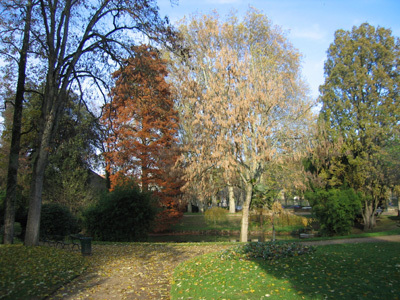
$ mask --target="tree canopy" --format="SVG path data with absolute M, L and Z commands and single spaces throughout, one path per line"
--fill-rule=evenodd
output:
M 181 114 L 182 134 L 186 148 L 181 160 L 186 176 L 187 184 L 201 185 L 203 191 L 211 190 L 209 183 L 213 181 L 213 176 L 220 173 L 226 183 L 237 181 L 246 192 L 246 198 L 243 210 L 241 241 L 247 241 L 248 219 L 248 211 L 252 196 L 253 185 L 258 183 L 261 177 L 269 167 L 287 157 L 295 157 L 295 152 L 300 150 L 300 143 L 307 130 L 307 125 L 311 115 L 310 111 L 311 103 L 300 75 L 300 55 L 287 40 L 279 28 L 272 25 L 267 17 L 254 9 L 250 9 L 241 21 L 233 14 L 225 22 L 216 14 L 193 17 L 183 21 L 179 29 L 189 53 L 183 62 L 172 64 L 171 81 L 176 90 L 177 104 Z
M 48 150 L 57 130 L 58 124 L 68 97 L 71 91 L 79 95 L 82 101 L 89 100 L 92 96 L 107 99 L 110 74 L 122 60 L 122 58 L 129 56 L 131 43 L 144 36 L 150 41 L 162 42 L 171 46 L 174 42 L 174 33 L 167 20 L 159 17 L 156 2 L 152 0 L 114 1 L 110 0 L 77 1 L 68 0 L 39 0 L 34 2 L 32 8 L 31 39 L 28 58 L 27 78 L 44 84 L 43 98 L 40 120 L 38 124 L 39 131 L 37 147 L 35 151 L 27 229 L 25 239 L 25 245 L 38 245 L 41 202 L 45 169 L 48 161 Z M 2 46 L 1 53 L 12 59 L 16 50 L 20 48 L 20 34 L 25 23 L 24 15 L 18 15 L 25 8 L 24 3 L 9 0 L 1 3 L 0 10 L 5 13 L 2 25 L 6 30 L 1 30 Z
M 336 178 L 332 183 L 337 186 L 346 183 L 357 191 L 362 193 L 364 198 L 363 211 L 364 224 L 366 229 L 371 229 L 375 224 L 375 211 L 380 201 L 384 196 L 388 183 L 384 175 L 384 166 L 382 158 L 386 146 L 398 137 L 400 112 L 399 99 L 400 71 L 399 67 L 400 59 L 400 40 L 392 36 L 391 30 L 380 27 L 375 27 L 365 23 L 357 27 L 353 27 L 352 31 L 338 30 L 335 34 L 335 38 L 328 51 L 328 57 L 325 63 L 325 83 L 320 87 L 322 107 L 321 112 L 321 118 L 328 141 L 335 143 L 339 141 L 342 145 L 330 169 L 330 174 L 326 174 L 328 178 Z
M 152 191 L 160 197 L 163 212 L 160 216 L 169 219 L 180 216 L 177 209 L 176 197 L 179 193 L 180 181 L 174 174 L 172 170 L 178 155 L 177 137 L 178 123 L 178 113 L 175 109 L 169 85 L 166 81 L 167 74 L 166 61 L 160 58 L 160 54 L 156 49 L 146 45 L 133 47 L 134 56 L 126 60 L 123 68 L 112 74 L 116 79 L 116 84 L 111 93 L 113 100 L 105 106 L 102 121 L 106 127 L 109 134 L 106 142 L 106 149 L 105 158 L 111 181 L 111 187 L 122 184 L 125 179 L 130 180 L 135 178 L 143 192 Z M 168 216 L 165 211 L 169 212 L 172 216 Z

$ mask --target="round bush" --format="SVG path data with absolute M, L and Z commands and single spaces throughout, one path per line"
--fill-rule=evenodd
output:
M 313 211 L 321 226 L 320 233 L 323 235 L 344 235 L 349 233 L 356 217 L 356 215 L 360 213 L 361 209 L 361 196 L 352 189 L 331 189 L 329 190 L 318 190 L 314 192 L 310 192 L 306 193 L 306 197 L 313 208 Z
M 42 204 L 41 217 L 40 232 L 40 236 L 48 238 L 63 237 L 73 233 L 78 233 L 79 229 L 77 218 L 70 212 L 68 208 L 59 204 L 55 203 Z
M 96 239 L 104 241 L 135 241 L 144 240 L 148 233 L 152 228 L 155 216 L 157 212 L 153 200 L 149 194 L 141 192 L 138 187 L 131 185 L 126 186 L 116 187 L 113 191 L 103 194 L 97 204 L 89 209 L 84 213 L 85 225 L 87 231 Z
M 212 207 L 206 211 L 204 216 L 207 223 L 216 225 L 217 223 L 219 224 L 223 223 L 227 221 L 227 215 L 228 211 L 226 209 L 219 207 Z

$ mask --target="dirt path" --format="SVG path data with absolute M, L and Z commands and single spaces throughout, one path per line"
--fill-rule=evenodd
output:
M 60 289 L 48 299 L 119 299 L 169 299 L 169 293 L 173 271 L 178 264 L 186 260 L 196 256 L 228 248 L 230 245 L 215 245 L 163 244 L 154 244 L 120 245 L 94 245 L 92 248 L 93 255 L 88 258 L 91 266 L 86 273 Z
M 228 245 L 164 244 L 153 244 L 119 245 L 94 245 L 92 249 L 93 255 L 88 258 L 91 265 L 86 273 L 60 289 L 48 299 L 94 299 L 98 300 L 113 299 L 169 299 L 169 293 L 174 269 L 179 263 L 196 256 L 232 247 Z M 400 242 L 400 235 L 381 237 L 346 239 L 323 241 L 308 241 L 302 243 L 312 245 L 323 245 L 330 244 L 370 242 Z

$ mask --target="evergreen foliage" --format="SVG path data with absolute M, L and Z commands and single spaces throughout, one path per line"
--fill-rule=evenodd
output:
M 307 192 L 305 195 L 313 208 L 313 212 L 321 225 L 320 233 L 324 235 L 344 235 L 349 233 L 356 217 L 361 211 L 361 198 L 360 194 L 355 193 L 353 189 L 346 188 L 348 189 L 334 189 L 324 190 L 320 189 L 313 192 Z
M 70 234 L 77 233 L 79 230 L 78 221 L 76 217 L 70 212 L 68 208 L 61 205 L 57 203 L 46 203 L 48 204 L 43 204 L 42 208 L 41 217 L 40 236 L 48 238 L 55 238 L 64 237 Z
M 103 194 L 100 198 L 99 202 L 85 211 L 84 216 L 86 229 L 91 236 L 98 240 L 105 241 L 136 241 L 143 240 L 151 229 L 157 212 L 150 194 L 141 192 L 138 187 L 131 184 L 121 186 L 117 186 L 113 191 Z
M 326 184 L 325 188 L 337 188 L 346 184 L 363 195 L 363 206 L 362 213 L 365 230 L 370 230 L 376 225 L 375 212 L 382 198 L 384 198 L 389 186 L 389 181 L 386 174 L 387 164 L 384 159 L 387 155 L 387 146 L 399 136 L 400 114 L 399 98 L 400 74 L 398 66 L 400 62 L 400 40 L 392 35 L 391 30 L 380 27 L 375 27 L 365 23 L 349 31 L 341 30 L 336 31 L 334 41 L 328 49 L 328 57 L 324 67 L 325 71 L 325 83 L 320 87 L 322 107 L 320 115 L 320 135 L 314 156 L 314 164 L 318 169 L 318 179 Z

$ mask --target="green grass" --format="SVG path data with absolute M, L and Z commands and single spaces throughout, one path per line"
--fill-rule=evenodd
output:
M 241 218 L 241 213 L 232 214 L 228 214 L 227 221 L 218 224 L 207 223 L 205 219 L 204 214 L 197 213 L 195 214 L 185 214 L 178 224 L 175 225 L 171 230 L 176 232 L 183 231 L 190 231 L 213 230 L 229 230 L 236 231 L 240 230 Z M 275 225 L 277 232 L 290 232 L 298 229 L 304 226 L 290 225 L 283 225 L 285 226 Z M 253 218 L 257 220 L 257 221 L 251 221 L 249 230 L 259 230 L 258 221 L 258 218 Z M 264 226 L 264 230 L 271 230 L 272 226 L 269 222 L 265 221 Z
M 66 251 L 50 247 L 26 247 L 22 245 L 0 245 L 0 299 L 41 299 L 49 295 L 59 287 L 82 273 L 87 265 L 86 259 L 80 254 L 74 252 Z
M 241 213 L 232 214 L 228 214 L 228 220 L 223 224 L 219 225 L 207 224 L 202 213 L 192 213 L 190 214 L 185 214 L 183 218 L 172 229 L 173 233 L 193 232 L 192 234 L 155 236 L 150 236 L 148 240 L 150 242 L 228 242 L 239 238 L 241 217 Z M 323 240 L 349 238 L 381 236 L 386 235 L 400 234 L 400 227 L 398 226 L 400 219 L 396 216 L 391 216 L 383 215 L 378 218 L 377 225 L 372 232 L 364 232 L 359 228 L 353 228 L 352 233 L 346 236 L 324 237 L 317 237 L 311 239 L 313 240 Z M 292 235 L 292 233 L 297 232 L 305 227 L 302 225 L 276 225 L 276 240 L 285 240 L 300 241 L 298 235 Z M 249 227 L 249 239 L 253 239 L 260 238 L 260 229 L 257 223 L 257 218 L 254 217 Z M 198 231 L 221 231 L 223 230 L 236 231 L 236 235 L 229 236 L 207 232 L 207 235 L 203 235 Z M 269 223 L 265 221 L 264 232 L 265 241 L 272 239 L 272 229 Z M 311 215 L 301 215 L 304 217 L 311 217 Z
M 195 214 L 185 214 L 178 224 L 175 225 L 172 229 L 172 231 L 189 231 L 212 230 L 240 230 L 241 214 L 228 214 L 228 220 L 220 224 L 215 224 L 205 222 L 204 214 L 197 213 Z
M 220 254 L 215 253 L 195 258 L 182 264 L 175 270 L 173 286 L 171 292 L 172 299 L 295 299 L 399 299 L 400 293 L 400 260 L 399 243 L 367 243 L 365 244 L 350 244 L 319 246 L 315 253 L 299 256 L 280 259 L 274 262 L 267 262 L 260 260 L 222 260 Z

